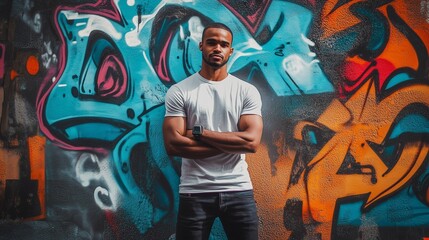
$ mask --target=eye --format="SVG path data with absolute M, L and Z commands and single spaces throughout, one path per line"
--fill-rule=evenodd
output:
M 208 40 L 207 42 L 206 40 L 206 44 L 210 46 L 213 46 L 217 44 L 215 41 Z
M 128 78 L 128 74 L 124 60 L 120 51 L 109 37 L 105 33 L 93 32 L 89 38 L 87 50 L 81 74 L 79 86 L 79 98 L 93 98 L 98 101 L 103 102 L 107 102 L 119 104 L 125 101 L 129 82 Z
M 228 48 L 229 46 L 229 44 L 222 44 L 221 46 L 224 48 Z
M 115 54 L 109 53 L 102 57 L 102 61 L 98 70 L 95 83 L 96 87 L 95 91 L 99 97 L 104 98 L 110 98 L 115 99 L 120 102 L 124 99 L 126 91 L 127 73 L 124 65 L 120 58 Z

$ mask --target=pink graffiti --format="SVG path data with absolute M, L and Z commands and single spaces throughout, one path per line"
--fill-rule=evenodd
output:
M 246 27 L 252 34 L 255 34 L 261 22 L 264 17 L 267 10 L 272 0 L 257 0 L 249 1 L 245 2 L 246 8 L 239 7 L 234 5 L 235 1 L 223 0 L 219 1 L 228 8 Z
M 86 14 L 96 14 L 112 20 L 117 22 L 121 22 L 122 19 L 119 10 L 118 10 L 116 5 L 113 0 L 99 0 L 95 3 L 90 3 L 82 4 L 76 7 L 62 7 L 61 10 L 75 10 L 78 12 Z
M 106 97 L 111 97 L 115 98 L 122 97 L 126 94 L 127 84 L 127 72 L 122 62 L 117 57 L 113 55 L 108 55 L 105 59 L 100 68 L 98 76 L 96 80 L 96 83 L 101 96 Z
M 218 1 L 225 6 L 241 21 L 251 34 L 255 35 L 260 26 L 261 22 L 265 17 L 266 12 L 272 1 L 273 0 L 256 0 L 242 1 L 245 6 L 240 5 L 239 1 L 225 0 Z M 315 0 L 298 0 L 296 4 L 300 4 L 304 6 L 313 7 L 316 5 Z
M 67 57 L 67 50 L 66 52 L 67 45 L 63 35 L 59 35 L 61 42 L 59 52 L 58 71 L 54 68 L 49 69 L 38 93 L 36 105 L 40 129 L 41 129 L 47 138 L 56 143 L 59 147 L 70 150 L 79 151 L 94 151 L 102 154 L 106 154 L 106 150 L 101 148 L 95 148 L 84 146 L 75 146 L 57 139 L 49 129 L 43 119 L 44 106 L 51 91 L 55 86 L 56 81 L 60 79 L 64 71 Z M 121 22 L 121 16 L 113 0 L 100 0 L 95 3 L 82 4 L 76 7 L 64 6 L 59 6 L 55 11 L 54 16 L 58 16 L 59 12 L 68 10 L 82 13 L 95 14 L 99 15 L 117 22 Z M 57 20 L 55 20 L 55 27 L 59 33 L 61 29 Z M 108 84 L 102 87 L 112 86 Z
M 167 67 L 167 63 L 166 63 L 168 58 L 167 56 L 168 50 L 168 46 L 169 48 L 172 37 L 173 33 L 169 33 L 168 39 L 167 39 L 159 57 L 159 61 L 156 63 L 155 64 L 156 71 L 163 82 L 164 81 L 170 83 L 172 83 L 172 81 L 169 76 Z

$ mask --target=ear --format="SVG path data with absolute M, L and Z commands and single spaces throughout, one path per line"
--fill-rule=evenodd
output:
M 234 49 L 235 48 L 231 48 L 230 51 L 230 55 L 233 53 Z
M 77 160 L 75 168 L 77 180 L 80 182 L 83 187 L 90 187 L 91 181 L 96 185 L 102 185 L 101 182 L 102 176 L 101 169 L 106 168 L 100 160 L 97 155 L 89 153 L 82 153 Z M 109 190 L 101 186 L 97 186 L 94 190 L 93 194 L 95 203 L 103 210 L 115 210 L 115 207 L 112 201 L 111 197 Z
M 95 202 L 100 208 L 100 209 L 108 211 L 116 210 L 112 202 L 111 195 L 110 197 L 110 193 L 107 189 L 100 186 L 97 186 L 93 194 Z
M 202 51 L 202 41 L 201 43 L 200 41 L 199 46 L 200 51 Z
M 97 181 L 100 179 L 101 173 L 100 175 L 99 161 L 98 157 L 94 154 L 88 153 L 82 153 L 78 158 L 75 166 L 75 170 L 77 179 L 83 187 L 87 187 L 89 186 L 91 181 Z

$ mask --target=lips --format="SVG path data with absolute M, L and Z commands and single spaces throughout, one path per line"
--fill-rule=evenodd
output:
M 211 53 L 210 58 L 217 60 L 223 60 L 223 56 L 218 54 L 212 54 Z

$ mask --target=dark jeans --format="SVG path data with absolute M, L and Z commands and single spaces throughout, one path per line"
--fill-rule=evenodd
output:
M 257 214 L 256 204 L 254 199 L 253 190 L 247 191 L 226 192 L 212 193 L 180 194 L 180 198 L 176 231 L 176 240 L 198 240 L 209 239 L 211 229 L 216 217 L 219 217 L 227 236 L 229 240 L 254 240 L 258 239 L 258 228 L 259 222 Z

